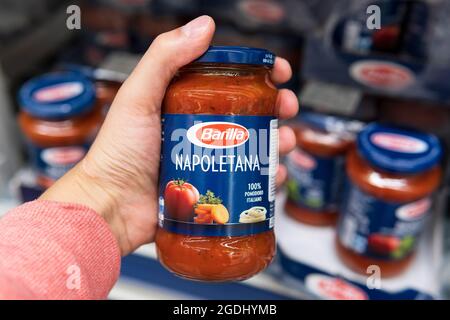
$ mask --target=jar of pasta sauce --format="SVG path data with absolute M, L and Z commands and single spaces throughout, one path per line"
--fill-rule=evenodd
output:
M 54 73 L 44 75 L 33 79 L 24 84 L 19 93 L 19 102 L 21 106 L 21 111 L 19 115 L 19 123 L 28 143 L 28 150 L 32 166 L 37 174 L 37 183 L 44 188 L 49 187 L 53 182 L 61 177 L 79 162 L 86 154 L 101 125 L 103 119 L 101 110 L 97 107 L 95 97 L 95 88 L 92 82 L 80 74 L 72 73 Z
M 334 225 L 337 221 L 339 201 L 344 179 L 344 157 L 354 142 L 354 129 L 361 129 L 362 123 L 355 121 L 348 121 L 337 117 L 307 112 L 303 112 L 293 126 L 297 141 L 297 147 L 286 157 L 286 163 L 289 178 L 287 184 L 288 195 L 285 207 L 286 214 L 303 223 L 318 226 L 325 226 Z
M 347 160 L 348 185 L 341 210 L 337 236 L 337 251 L 343 262 L 355 271 L 366 274 L 368 266 L 374 265 L 379 267 L 382 277 L 394 276 L 404 271 L 411 261 L 419 238 L 431 213 L 432 195 L 440 184 L 442 173 L 439 164 L 442 152 L 439 140 L 433 135 L 376 124 L 370 124 L 357 138 L 357 149 L 349 153 Z
M 263 270 L 271 261 L 275 253 L 274 220 L 275 190 L 275 180 L 278 161 L 278 120 L 274 117 L 277 90 L 270 81 L 269 74 L 274 62 L 274 55 L 266 50 L 241 47 L 210 47 L 208 51 L 195 62 L 181 69 L 167 90 L 163 106 L 162 123 L 162 156 L 160 174 L 160 198 L 159 228 L 156 235 L 157 254 L 162 264 L 173 273 L 189 279 L 208 281 L 243 280 Z
M 121 83 L 117 81 L 99 79 L 95 81 L 96 97 L 97 103 L 101 109 L 102 113 L 106 116 L 114 100 L 116 95 L 120 89 Z

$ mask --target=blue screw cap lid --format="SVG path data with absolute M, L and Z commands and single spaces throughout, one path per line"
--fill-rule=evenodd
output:
M 328 133 L 347 134 L 354 135 L 362 130 L 364 123 L 360 121 L 351 119 L 307 111 L 300 112 L 298 117 L 299 121 L 305 124 L 318 130 L 324 131 Z
M 38 118 L 53 120 L 63 119 L 82 114 L 93 109 L 96 96 L 94 84 L 86 77 L 79 73 L 52 73 L 43 75 L 32 79 L 25 83 L 19 91 L 18 97 L 22 110 Z
M 430 169 L 440 161 L 442 154 L 441 144 L 436 136 L 413 130 L 409 130 L 372 123 L 367 126 L 359 135 L 357 140 L 358 150 L 363 157 L 372 165 L 388 172 L 410 174 L 419 173 Z
M 256 48 L 245 47 L 235 46 L 210 46 L 208 50 L 200 57 L 195 62 L 210 63 L 237 64 L 258 65 L 273 67 L 275 59 L 275 55 L 269 51 L 264 49 Z

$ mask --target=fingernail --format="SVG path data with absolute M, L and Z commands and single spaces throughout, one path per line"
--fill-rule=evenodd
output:
M 203 15 L 191 21 L 185 25 L 181 28 L 182 31 L 187 37 L 192 38 L 198 37 L 200 35 L 204 33 L 204 32 L 208 27 L 211 20 L 211 19 L 208 15 Z

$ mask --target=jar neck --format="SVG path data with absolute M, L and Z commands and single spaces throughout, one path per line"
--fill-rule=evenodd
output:
M 195 73 L 207 75 L 213 75 L 236 76 L 265 76 L 270 70 L 270 68 L 266 66 L 256 65 L 232 64 L 208 63 L 193 63 L 184 67 L 179 70 L 179 74 L 182 75 L 191 73 Z
M 418 172 L 403 172 L 391 171 L 378 166 L 374 164 L 369 161 L 358 151 L 357 150 L 357 155 L 360 161 L 373 170 L 385 176 L 388 176 L 392 178 L 403 179 L 413 178 L 417 176 L 425 175 L 437 167 L 439 167 L 439 164 L 434 165 L 428 168 L 426 168 Z

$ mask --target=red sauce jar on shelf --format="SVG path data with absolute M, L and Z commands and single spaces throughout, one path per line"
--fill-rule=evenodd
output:
M 303 223 L 318 226 L 327 226 L 334 225 L 337 221 L 340 196 L 344 178 L 344 158 L 347 152 L 352 146 L 354 142 L 354 132 L 360 130 L 363 124 L 358 121 L 349 121 L 336 117 L 307 112 L 303 112 L 296 123 L 292 125 L 296 134 L 297 146 L 286 158 L 286 164 L 288 171 L 288 180 L 287 185 L 288 195 L 285 207 L 286 213 L 291 217 Z
M 94 85 L 90 80 L 80 74 L 72 73 L 53 73 L 34 78 L 23 85 L 19 93 L 19 99 L 21 110 L 18 120 L 22 131 L 26 137 L 31 164 L 37 174 L 37 182 L 42 187 L 47 188 L 71 169 L 85 156 L 101 125 L 103 120 L 101 109 L 97 106 Z
M 439 140 L 433 135 L 376 124 L 371 124 L 359 134 L 357 141 L 357 149 L 349 153 L 346 164 L 348 179 L 346 192 L 340 214 L 337 237 L 337 251 L 343 262 L 356 272 L 366 274 L 368 266 L 375 265 L 380 267 L 382 277 L 394 276 L 401 273 L 411 263 L 417 243 L 431 214 L 432 196 L 440 184 L 442 172 L 439 164 L 442 152 Z

